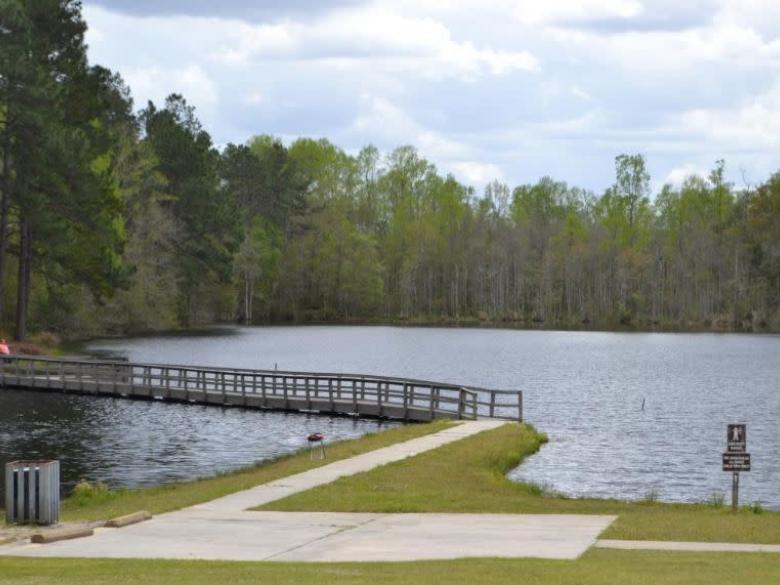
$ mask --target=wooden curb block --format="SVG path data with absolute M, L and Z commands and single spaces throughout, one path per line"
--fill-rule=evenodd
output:
M 41 544 L 46 544 L 59 541 L 90 536 L 94 534 L 94 530 L 92 528 L 84 527 L 77 527 L 75 528 L 68 528 L 58 529 L 46 532 L 36 533 L 31 536 L 31 542 Z
M 134 513 L 114 518 L 107 521 L 105 525 L 106 527 L 119 528 L 140 522 L 151 519 L 153 515 L 147 511 L 140 511 Z

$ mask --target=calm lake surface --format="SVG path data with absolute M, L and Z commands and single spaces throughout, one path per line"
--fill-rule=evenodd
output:
M 748 449 L 753 458 L 753 472 L 742 474 L 741 501 L 780 509 L 780 335 L 654 334 L 392 327 L 314 326 L 234 328 L 196 335 L 98 341 L 88 345 L 89 350 L 141 361 L 205 365 L 397 375 L 525 391 L 526 418 L 550 436 L 550 443 L 509 475 L 512 479 L 535 482 L 567 495 L 641 499 L 652 493 L 664 501 L 705 501 L 730 489 L 730 475 L 719 470 L 728 422 L 748 423 Z M 103 479 L 117 485 L 142 485 L 229 469 L 302 446 L 306 434 L 319 429 L 332 436 L 354 436 L 377 428 L 376 422 L 205 407 L 53 395 L 3 392 L 0 396 L 0 459 L 11 450 L 20 455 L 31 445 L 41 455 L 66 457 L 80 476 Z

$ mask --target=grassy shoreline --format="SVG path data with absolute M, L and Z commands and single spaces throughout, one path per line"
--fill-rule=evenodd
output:
M 746 508 L 734 513 L 725 506 L 706 504 L 671 504 L 654 501 L 630 502 L 616 500 L 565 498 L 536 486 L 511 482 L 505 474 L 543 444 L 545 437 L 527 425 L 508 424 L 419 455 L 413 458 L 393 463 L 270 503 L 258 509 L 286 511 L 390 512 L 550 513 L 618 515 L 618 520 L 601 536 L 612 539 L 747 542 L 770 544 L 780 543 L 780 513 Z
M 530 426 L 511 423 L 404 460 L 392 463 L 261 506 L 262 510 L 402 513 L 406 512 L 535 513 L 610 514 L 619 518 L 604 534 L 604 538 L 635 540 L 663 540 L 780 543 L 780 513 L 746 507 L 735 513 L 721 504 L 669 504 L 650 500 L 638 502 L 602 499 L 566 498 L 550 492 L 539 486 L 512 482 L 505 475 L 546 442 L 546 436 Z M 453 423 L 446 421 L 409 425 L 330 444 L 326 461 L 310 461 L 307 449 L 224 474 L 149 488 L 113 491 L 86 489 L 63 501 L 61 518 L 65 522 L 100 521 L 143 509 L 158 514 L 194 505 L 332 462 L 445 429 Z
M 455 585 L 507 585 L 520 582 L 532 585 L 767 585 L 780 582 L 780 563 L 776 554 L 746 553 L 704 553 L 591 549 L 575 561 L 531 559 L 470 558 L 447 561 L 427 561 L 384 563 L 311 563 L 174 560 L 17 558 L 0 556 L 0 585 L 105 585 L 115 583 L 143 583 L 147 585 L 207 585 L 229 581 L 232 585 L 316 583 L 326 585 L 372 585 L 380 583 L 431 585 L 446 582 Z M 433 450 L 283 499 L 262 508 L 267 509 L 304 509 L 399 512 L 416 511 L 459 511 L 617 514 L 621 518 L 602 536 L 612 538 L 672 537 L 679 540 L 702 540 L 780 542 L 780 514 L 769 512 L 760 515 L 702 506 L 567 499 L 552 495 L 534 486 L 511 483 L 504 473 L 538 448 L 546 438 L 528 425 L 509 424 Z M 227 475 L 165 487 L 120 493 L 103 502 L 89 499 L 78 507 L 72 499 L 66 502 L 66 519 L 101 518 L 142 507 L 160 512 L 181 507 L 323 464 L 309 461 L 307 451 Z M 407 426 L 331 445 L 329 462 L 446 428 L 447 422 Z

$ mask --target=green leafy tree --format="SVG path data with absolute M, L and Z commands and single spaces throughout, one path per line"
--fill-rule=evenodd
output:
M 51 272 L 56 277 L 74 278 L 84 282 L 98 295 L 109 295 L 119 271 L 118 252 L 123 238 L 122 207 L 113 167 L 112 151 L 116 142 L 116 128 L 129 120 L 129 99 L 120 79 L 103 68 L 88 66 L 83 38 L 86 26 L 81 16 L 81 3 L 64 0 L 46 0 L 27 2 L 5 0 L 1 11 L 0 103 L 4 114 L 3 135 L 0 139 L 3 149 L 3 184 L 0 211 L 0 281 L 5 277 L 5 252 L 8 242 L 7 222 L 11 211 L 15 213 L 18 225 L 16 338 L 26 337 L 34 264 Z
M 159 162 L 159 169 L 168 181 L 167 191 L 170 197 L 164 204 L 180 226 L 176 249 L 178 261 L 177 272 L 182 296 L 179 315 L 181 323 L 190 324 L 212 319 L 224 311 L 217 290 L 230 281 L 233 255 L 239 237 L 235 199 L 230 191 L 219 188 L 219 154 L 213 146 L 210 135 L 203 129 L 192 108 L 181 95 L 173 94 L 168 97 L 164 108 L 158 110 L 151 102 L 141 115 L 145 130 L 145 136 Z
M 281 236 L 280 229 L 275 225 L 258 214 L 247 229 L 235 258 L 236 272 L 240 277 L 241 303 L 244 323 L 252 324 L 255 313 L 255 299 L 259 300 L 265 309 L 263 316 L 267 319 L 270 311 L 270 302 L 278 284 L 280 267 L 281 251 Z
M 294 218 L 301 216 L 306 211 L 306 196 L 312 178 L 306 175 L 291 157 L 287 148 L 277 138 L 264 135 L 255 137 L 249 141 L 249 149 L 259 159 L 263 174 L 252 201 L 247 207 L 254 213 L 259 213 L 283 228 L 287 236 L 295 226 Z

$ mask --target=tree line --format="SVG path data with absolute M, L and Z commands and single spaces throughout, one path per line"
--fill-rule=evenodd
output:
M 780 330 L 780 172 L 759 185 L 736 187 L 725 180 L 725 161 L 716 161 L 707 177 L 692 175 L 678 187 L 667 185 L 653 195 L 643 155 L 616 156 L 614 184 L 599 195 L 548 177 L 513 188 L 496 180 L 481 193 L 440 172 L 410 145 L 385 153 L 370 145 L 352 154 L 323 139 L 300 138 L 288 145 L 266 134 L 218 150 L 183 95 L 135 111 L 130 92 L 118 74 L 87 61 L 81 3 L 67 0 L 0 0 L 0 324 L 22 340 L 30 330 L 50 330 L 69 336 L 169 329 L 218 322 L 401 320 L 439 322 L 499 321 L 524 326 L 574 327 L 703 328 L 750 330 Z

